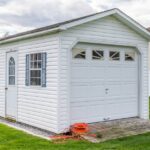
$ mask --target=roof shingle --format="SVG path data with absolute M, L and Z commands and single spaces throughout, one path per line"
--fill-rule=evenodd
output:
M 98 12 L 100 13 L 96 13 L 81 17 L 73 19 L 58 23 L 43 27 L 35 29 L 20 33 L 8 36 L 9 37 L 0 38 L 0 41 L 3 41 L 8 39 L 15 38 L 20 36 L 24 36 L 25 35 L 34 33 L 43 31 L 56 28 L 62 25 L 64 25 L 72 22 L 77 21 L 81 19 L 86 19 L 84 18 L 90 17 L 101 13 L 103 12 Z

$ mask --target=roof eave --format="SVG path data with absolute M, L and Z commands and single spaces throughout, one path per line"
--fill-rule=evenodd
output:
M 63 30 L 65 30 L 72 27 L 82 24 L 92 21 L 105 17 L 113 14 L 117 12 L 115 11 L 118 9 L 112 9 L 107 11 L 106 11 L 96 15 L 88 17 L 89 18 L 86 18 L 72 22 L 68 23 L 64 25 L 62 25 L 59 27 Z
M 148 40 L 150 40 L 150 32 L 148 31 L 147 30 L 147 29 L 133 19 L 124 13 L 120 10 L 118 9 L 116 14 L 114 14 L 117 18 L 126 24 L 131 28 L 134 30 L 135 30 L 144 37 Z
M 46 30 L 40 31 L 39 32 L 31 33 L 19 36 L 15 37 L 2 40 L 0 40 L 0 44 L 3 44 L 17 41 L 24 40 L 25 40 L 29 38 L 37 37 L 50 34 L 56 33 L 62 30 L 58 27 L 55 28 L 50 29 Z
M 121 20 L 129 26 L 134 30 L 135 30 L 145 38 L 148 40 L 150 40 L 150 32 L 148 31 L 141 25 L 130 17 L 118 9 L 116 8 L 105 12 L 103 12 L 94 16 L 89 17 L 84 19 L 73 22 L 63 25 L 60 26 L 61 29 L 65 30 L 78 25 L 92 21 L 105 17 L 111 15 L 117 16 L 117 18 Z
M 80 20 L 75 21 L 61 25 L 57 26 L 58 27 L 53 27 L 49 29 L 43 29 L 43 30 L 30 33 L 29 33 L 22 35 L 11 37 L 11 36 L 7 38 L 1 39 L 0 40 L 0 44 L 22 40 L 30 38 L 37 37 L 44 35 L 55 33 L 61 31 L 66 30 L 72 27 L 82 24 L 99 19 L 110 15 L 113 15 L 123 22 L 127 25 L 131 27 L 134 31 L 135 30 L 144 37 L 148 40 L 150 41 L 150 32 L 148 31 L 141 25 L 124 13 L 118 9 L 116 8 L 106 11 L 103 12 Z

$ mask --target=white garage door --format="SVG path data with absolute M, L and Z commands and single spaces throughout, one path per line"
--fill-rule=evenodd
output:
M 122 47 L 105 46 L 89 45 L 79 44 L 72 50 L 71 67 L 71 123 L 80 122 L 87 122 L 87 123 L 100 121 L 131 117 L 138 116 L 138 56 L 135 50 L 130 48 Z

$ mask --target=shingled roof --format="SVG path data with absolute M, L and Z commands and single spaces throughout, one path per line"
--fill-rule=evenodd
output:
M 95 19 L 110 15 L 112 15 L 116 14 L 116 18 L 117 17 L 123 21 L 125 23 L 131 27 L 135 30 L 137 31 L 145 37 L 150 40 L 150 33 L 148 32 L 149 28 L 147 29 L 142 26 L 134 20 L 128 16 L 118 9 L 116 8 L 105 11 L 101 12 L 100 12 L 85 16 L 74 19 L 73 19 L 66 21 L 58 23 L 43 27 L 28 31 L 20 33 L 13 35 L 8 36 L 0 39 L 0 42 L 3 43 L 16 40 L 18 39 L 27 38 L 33 36 L 42 35 L 40 34 L 48 33 L 53 31 L 54 32 L 64 30 L 63 26 L 64 27 L 68 26 L 68 24 L 73 24 L 71 23 L 78 25 L 75 23 L 79 22 L 80 23 L 83 21 L 81 20 L 86 20 L 91 21 L 90 18 L 93 19 L 93 18 Z
M 59 26 L 67 24 L 73 22 L 83 19 L 96 15 L 101 13 L 106 12 L 104 11 L 102 12 L 100 12 L 92 14 L 77 18 L 69 20 L 54 24 L 39 28 L 35 29 L 20 33 L 12 35 L 9 36 L 4 38 L 0 38 L 0 42 L 1 41 L 17 37 L 25 35 L 39 32 L 44 31 L 55 28 L 59 27 Z

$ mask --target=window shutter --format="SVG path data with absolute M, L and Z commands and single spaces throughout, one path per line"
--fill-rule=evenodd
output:
M 29 54 L 27 54 L 26 57 L 26 71 L 25 82 L 26 86 L 29 86 L 30 81 L 30 77 L 29 66 Z
M 42 74 L 41 79 L 42 85 L 41 83 L 42 87 L 46 87 L 46 69 L 47 57 L 47 53 L 42 53 Z

